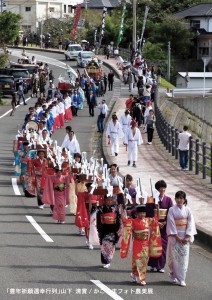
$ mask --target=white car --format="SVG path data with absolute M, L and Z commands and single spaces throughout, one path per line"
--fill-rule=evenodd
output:
M 81 45 L 77 44 L 71 44 L 67 47 L 69 48 L 64 52 L 65 58 L 66 60 L 70 60 L 77 59 L 78 54 L 82 51 L 84 50 L 82 49 Z

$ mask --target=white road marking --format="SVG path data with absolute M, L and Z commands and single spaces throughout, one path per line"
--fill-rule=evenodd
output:
M 107 294 L 113 299 L 118 300 L 123 300 L 123 298 L 122 298 L 114 292 L 100 281 L 98 280 L 89 280 L 97 286 Z
M 19 188 L 17 184 L 17 178 L 12 178 L 12 184 L 15 195 L 21 195 Z
M 26 216 L 26 217 L 28 220 L 32 225 L 40 234 L 45 240 L 47 242 L 54 242 L 45 232 L 38 224 L 34 219 L 32 216 Z
M 0 119 L 9 114 L 12 110 L 11 108 L 10 110 L 9 110 L 2 115 L 1 114 Z M 29 98 L 25 99 L 25 102 L 29 101 L 31 98 L 30 96 Z M 19 108 L 21 104 L 22 106 L 23 102 L 21 102 L 20 105 L 17 105 L 16 108 L 17 110 L 18 106 Z

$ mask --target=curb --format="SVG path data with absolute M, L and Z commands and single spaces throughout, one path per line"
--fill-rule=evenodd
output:
M 211 249 L 212 249 L 212 234 L 208 231 L 207 231 L 201 227 L 200 226 L 196 226 L 197 228 L 197 236 L 196 234 L 195 239 L 201 242 Z
M 8 46 L 8 48 L 17 49 L 23 50 L 24 49 L 35 51 L 48 52 L 53 53 L 64 54 L 64 50 L 60 51 L 60 50 L 49 49 L 39 48 L 28 47 L 14 46 Z

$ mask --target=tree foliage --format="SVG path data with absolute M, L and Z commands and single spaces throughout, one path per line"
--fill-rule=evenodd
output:
M 18 36 L 20 25 L 21 16 L 17 14 L 15 14 L 9 11 L 4 11 L 4 12 L 0 14 L 0 43 L 1 47 L 3 47 L 8 44 L 14 41 L 17 36 Z

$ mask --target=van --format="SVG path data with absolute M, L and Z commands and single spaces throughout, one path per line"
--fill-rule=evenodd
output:
M 77 59 L 77 57 L 79 53 L 79 52 L 83 51 L 83 50 L 80 44 L 71 44 L 67 47 L 69 48 L 64 52 L 65 58 L 67 60 Z

